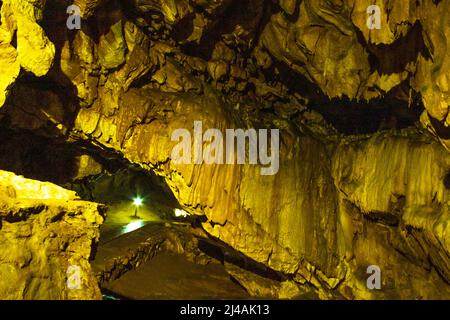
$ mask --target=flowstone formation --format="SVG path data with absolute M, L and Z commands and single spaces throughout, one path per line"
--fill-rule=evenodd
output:
M 124 158 L 164 177 L 180 204 L 190 213 L 206 217 L 202 227 L 211 235 L 223 241 L 252 259 L 284 274 L 299 286 L 307 286 L 318 292 L 320 298 L 450 298 L 450 242 L 448 225 L 450 209 L 450 99 L 448 86 L 450 66 L 450 1 L 288 0 L 196 1 L 178 0 L 120 1 L 74 0 L 81 13 L 81 30 L 69 30 L 66 26 L 68 1 L 13 0 L 1 1 L 0 64 L 0 120 L 10 128 L 27 130 L 44 137 L 63 139 L 68 143 L 81 142 Z M 171 157 L 175 142 L 170 138 L 175 129 L 192 129 L 195 121 L 201 121 L 205 129 L 280 129 L 280 166 L 276 175 L 260 175 L 260 165 L 178 164 Z M 369 290 L 366 285 L 367 267 L 377 265 L 382 271 L 382 290 Z M 369 29 L 367 8 L 375 3 L 380 9 L 380 29 Z M 369 112 L 369 118 L 364 121 L 357 115 Z

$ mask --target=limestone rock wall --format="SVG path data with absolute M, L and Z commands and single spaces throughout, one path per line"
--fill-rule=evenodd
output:
M 62 71 L 76 82 L 79 96 L 90 105 L 96 97 L 98 82 L 93 75 L 99 67 L 109 70 L 122 66 L 129 58 L 125 58 L 128 52 L 139 56 L 142 63 L 134 69 L 128 64 L 117 76 L 133 73 L 124 86 L 125 91 L 135 79 L 149 72 L 149 59 L 156 59 L 155 53 L 148 56 L 149 40 L 136 30 L 142 30 L 151 39 L 165 42 L 165 51 L 177 47 L 208 60 L 204 61 L 195 60 L 194 64 L 224 87 L 245 90 L 244 80 L 254 84 L 258 95 L 275 94 L 284 86 L 278 83 L 270 89 L 266 86 L 268 81 L 250 70 L 271 70 L 279 62 L 286 64 L 291 72 L 301 74 L 309 81 L 318 85 L 325 95 L 332 97 L 348 97 L 352 99 L 373 99 L 399 87 L 405 87 L 420 93 L 427 112 L 422 119 L 423 124 L 442 139 L 443 144 L 448 147 L 449 103 L 447 74 L 449 69 L 448 36 L 450 28 L 448 16 L 450 3 L 446 0 L 437 2 L 430 0 L 419 2 L 411 0 L 392 2 L 386 0 L 375 3 L 380 9 L 380 29 L 369 29 L 367 25 L 369 1 L 309 1 L 286 0 L 270 3 L 259 0 L 244 0 L 237 4 L 231 1 L 216 1 L 212 3 L 180 1 L 161 1 L 133 2 L 123 5 L 118 1 L 78 0 L 74 3 L 80 7 L 82 17 L 86 19 L 95 17 L 98 23 L 95 27 L 99 43 L 98 50 L 93 50 L 92 24 L 85 28 L 70 48 L 65 44 L 57 54 L 62 56 Z M 45 1 L 3 1 L 0 37 L 3 75 L 0 84 L 2 106 L 7 93 L 22 69 L 40 76 L 45 75 L 54 61 L 55 47 L 39 24 L 45 15 L 49 25 L 60 25 L 60 31 L 64 32 L 66 1 L 61 0 L 47 5 L 48 12 L 44 12 Z M 162 69 L 153 79 L 162 84 L 166 80 Z M 120 88 L 111 84 L 104 89 L 117 92 Z M 133 43 L 144 44 L 141 50 L 133 50 Z M 408 100 L 408 93 L 398 94 Z M 112 96 L 109 104 L 116 102 Z
M 450 24 L 448 16 L 450 9 L 450 1 L 427 1 L 419 2 L 411 0 L 391 1 L 358 1 L 354 0 L 342 1 L 280 1 L 281 10 L 272 16 L 270 21 L 262 32 L 256 56 L 261 65 L 267 65 L 268 54 L 276 59 L 283 62 L 315 83 L 330 97 L 346 97 L 369 99 L 380 96 L 403 84 L 420 93 L 427 112 L 422 119 L 423 124 L 443 139 L 443 143 L 448 147 L 449 105 L 448 77 L 450 58 L 448 47 Z M 367 24 L 368 16 L 367 11 L 369 6 L 376 4 L 380 10 L 380 29 L 368 29 Z M 437 121 L 431 124 L 428 117 L 431 117 Z
M 2 1 L 1 12 L 0 39 L 0 64 L 2 72 L 0 83 L 0 106 L 4 104 L 6 96 L 6 92 L 18 76 L 21 68 L 38 76 L 43 76 L 48 72 L 53 62 L 55 51 L 53 43 L 48 39 L 39 23 L 43 17 L 44 0 L 28 0 L 24 1 L 7 0 Z
M 104 210 L 101 205 L 77 200 L 75 193 L 51 184 L 27 179 L 5 171 L 0 171 L 0 240 L 2 247 L 0 255 L 0 272 L 2 276 L 0 282 L 0 299 L 98 299 L 102 298 L 96 279 L 92 272 L 89 261 L 93 244 L 99 239 L 99 226 L 103 221 L 103 214 Z M 69 269 L 70 265 L 80 269 L 79 287 L 70 287 L 77 284 L 76 279 L 69 287 L 67 283 L 73 274 Z
M 359 141 L 348 141 L 340 143 L 332 157 L 332 173 L 336 187 L 339 192 L 339 206 L 340 224 L 345 237 L 346 258 L 357 266 L 375 264 L 385 271 L 385 276 L 390 279 L 385 283 L 387 292 L 394 297 L 426 298 L 428 294 L 436 298 L 448 297 L 449 264 L 448 227 L 450 190 L 443 184 L 450 163 L 445 150 L 436 143 L 431 143 L 419 135 L 404 132 L 393 135 L 381 134 Z M 402 277 L 402 273 L 421 274 L 422 279 L 418 281 Z M 400 294 L 395 289 L 403 288 Z
M 77 88 L 79 97 L 88 105 L 96 102 L 99 86 L 112 97 L 103 102 L 114 108 L 117 104 L 116 93 L 122 89 L 126 90 L 136 80 L 153 70 L 155 83 L 165 84 L 173 90 L 192 90 L 193 81 L 174 81 L 173 77 L 181 79 L 173 60 L 158 72 L 156 68 L 166 65 L 165 61 L 157 59 L 158 54 L 148 52 L 154 43 L 150 41 L 163 42 L 161 49 L 166 52 L 181 48 L 185 53 L 191 53 L 189 64 L 199 73 L 206 73 L 220 90 L 241 92 L 249 89 L 247 83 L 251 83 L 257 96 L 283 96 L 287 88 L 278 79 L 279 70 L 272 73 L 281 62 L 292 72 L 304 76 L 306 80 L 317 85 L 326 96 L 368 100 L 382 96 L 393 89 L 401 99 L 411 100 L 411 90 L 420 94 L 426 110 L 421 120 L 424 126 L 439 137 L 445 146 L 449 147 L 449 118 L 448 72 L 449 68 L 448 35 L 450 28 L 448 16 L 450 1 L 379 1 L 381 29 L 371 29 L 367 27 L 369 1 L 309 1 L 286 0 L 269 3 L 259 0 L 235 2 L 229 1 L 216 1 L 212 3 L 180 1 L 168 1 L 130 2 L 125 5 L 119 1 L 77 0 L 83 19 L 96 19 L 97 26 L 90 23 L 76 36 L 72 47 L 64 39 L 67 2 L 62 0 L 45 5 L 44 1 L 3 1 L 0 34 L 2 76 L 0 82 L 0 105 L 4 104 L 6 96 L 22 69 L 39 76 L 47 74 L 58 52 L 56 62 Z M 121 67 L 114 81 L 99 82 L 100 70 L 108 71 Z M 142 61 L 139 65 L 124 64 L 131 59 Z M 260 72 L 271 73 L 273 79 L 265 79 Z M 57 27 L 44 32 L 42 24 Z M 93 49 L 98 39 L 99 48 Z M 126 82 L 122 88 L 119 82 Z M 125 76 L 127 81 L 120 80 Z
M 109 128 L 98 133 L 108 132 L 108 142 L 102 140 L 104 135 L 95 138 L 107 146 L 121 151 L 130 160 L 163 175 L 180 203 L 193 214 L 206 215 L 208 221 L 203 224 L 206 231 L 254 259 L 295 278 L 298 283 L 308 283 L 317 287 L 321 298 L 330 297 L 330 292 L 337 292 L 347 298 L 442 298 L 450 295 L 448 283 L 449 257 L 447 221 L 449 216 L 449 191 L 443 183 L 450 164 L 445 148 L 413 129 L 405 132 L 379 134 L 372 137 L 350 139 L 336 144 L 326 143 L 294 128 L 285 128 L 282 132 L 280 172 L 273 176 L 261 176 L 259 166 L 213 165 L 177 165 L 170 161 L 170 153 L 176 142 L 170 141 L 170 134 L 174 129 L 192 126 L 193 119 L 202 120 L 212 128 L 241 127 L 224 114 L 216 113 L 222 107 L 213 100 L 201 104 L 203 97 L 170 95 L 172 103 L 164 105 L 165 112 L 174 115 L 158 119 L 159 108 L 148 109 L 145 113 L 153 121 L 134 125 L 125 139 L 117 139 L 119 129 L 109 122 L 116 118 L 100 117 L 98 128 Z M 383 284 L 387 288 L 381 293 L 368 291 L 366 287 L 366 268 L 370 265 L 378 265 L 385 271 Z M 126 99 L 132 108 L 142 105 L 142 100 Z M 86 133 L 85 122 L 81 121 L 78 128 Z M 404 274 L 415 274 L 413 279 Z
M 376 1 L 381 9 L 382 29 L 368 31 L 366 25 L 368 1 L 258 1 L 128 1 L 76 1 L 82 10 L 82 30 L 70 31 L 65 28 L 66 1 L 46 3 L 45 34 L 55 46 L 53 64 L 45 77 L 45 88 L 27 73 L 10 88 L 18 73 L 17 65 L 1 83 L 9 95 L 0 119 L 7 119 L 16 127 L 49 131 L 54 135 L 67 137 L 68 141 L 81 140 L 124 155 L 127 159 L 163 176 L 181 204 L 192 213 L 208 217 L 204 229 L 250 257 L 290 276 L 298 282 L 313 285 L 323 298 L 339 295 L 348 298 L 444 298 L 449 296 L 449 265 L 448 236 L 449 192 L 442 182 L 449 169 L 448 142 L 448 36 L 449 32 L 447 14 L 450 1 Z M 171 133 L 178 128 L 192 129 L 193 121 L 203 121 L 204 128 L 279 128 L 281 132 L 280 169 L 276 176 L 260 176 L 258 166 L 202 165 L 177 165 L 171 161 Z M 408 102 L 413 92 L 420 95 L 426 109 L 421 118 L 423 125 L 439 139 L 441 145 L 426 133 L 416 130 L 345 139 L 323 124 L 313 127 L 304 124 L 308 101 L 320 97 L 334 97 L 364 100 L 382 97 L 390 92 Z M 367 291 L 365 268 L 372 263 L 382 266 L 385 291 Z M 0 64 L 11 66 L 16 59 L 11 39 L 1 41 Z M 21 67 L 39 76 L 47 71 L 45 62 L 36 73 L 24 63 Z M 43 44 L 35 53 L 48 57 L 49 46 Z M 6 19 L 2 18 L 1 29 L 11 30 Z M 3 1 L 1 12 L 8 12 L 8 1 Z M 56 99 L 55 91 L 68 93 L 62 98 Z

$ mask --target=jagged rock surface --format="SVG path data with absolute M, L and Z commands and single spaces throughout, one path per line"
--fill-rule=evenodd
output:
M 2 276 L 0 282 L 0 299 L 101 299 L 102 296 L 89 262 L 92 246 L 99 239 L 99 226 L 103 221 L 103 209 L 101 205 L 77 200 L 74 192 L 66 190 L 55 185 L 27 179 L 5 171 L 0 171 L 0 241 L 2 245 L 0 256 L 0 272 Z M 77 266 L 81 272 L 79 289 L 70 289 L 67 284 L 69 266 Z
M 74 140 L 85 140 L 102 148 L 115 150 L 134 162 L 163 176 L 181 204 L 192 213 L 208 217 L 204 229 L 250 257 L 292 277 L 299 283 L 307 282 L 316 287 L 321 297 L 332 297 L 335 291 L 347 298 L 449 298 L 449 190 L 443 183 L 450 166 L 448 153 L 426 133 L 411 131 L 345 139 L 322 125 L 315 129 L 304 125 L 307 102 L 319 96 L 358 99 L 379 98 L 390 92 L 404 100 L 409 100 L 413 91 L 420 94 L 425 108 L 420 122 L 448 148 L 449 103 L 448 88 L 449 55 L 448 51 L 450 1 L 380 1 L 383 29 L 367 31 L 366 25 L 368 1 L 245 1 L 134 1 L 124 5 L 119 1 L 79 1 L 84 19 L 82 31 L 72 31 L 54 27 L 57 23 L 65 25 L 65 1 L 56 1 L 45 8 L 53 15 L 44 20 L 46 35 L 55 45 L 55 60 L 45 79 L 51 86 L 39 87 L 28 75 L 11 86 L 18 74 L 15 54 L 10 41 L 0 41 L 0 62 L 11 67 L 0 83 L 9 94 L 5 115 L 15 127 L 39 130 L 53 123 L 52 134 Z M 175 128 L 189 128 L 200 119 L 206 128 L 281 128 L 280 172 L 274 176 L 261 176 L 256 166 L 176 165 L 169 159 L 173 145 L 170 136 Z M 365 267 L 377 263 L 384 271 L 384 291 L 367 291 Z M 37 71 L 20 61 L 23 69 L 42 75 L 47 69 L 45 63 Z M 49 87 L 57 88 L 72 93 L 62 99 Z M 49 58 L 49 45 L 35 52 Z M 3 18 L 1 29 L 10 29 Z M 3 0 L 2 13 L 9 9 Z

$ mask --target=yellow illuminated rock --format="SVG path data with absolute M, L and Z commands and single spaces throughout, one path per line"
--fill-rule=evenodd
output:
M 450 295 L 450 239 L 449 234 L 450 124 L 450 0 L 358 1 L 281 0 L 271 7 L 267 1 L 153 0 L 140 5 L 136 1 L 125 10 L 115 1 L 75 0 L 83 15 L 82 30 L 66 30 L 64 10 L 53 18 L 44 15 L 44 0 L 4 0 L 1 7 L 0 44 L 0 106 L 7 105 L 0 119 L 15 129 L 25 129 L 33 134 L 90 147 L 110 161 L 121 158 L 162 176 L 185 212 L 204 217 L 203 230 L 260 264 L 288 277 L 288 281 L 266 281 L 227 266 L 251 294 L 280 298 L 302 297 L 306 285 L 321 299 L 448 299 Z M 13 266 L 24 265 L 27 280 L 37 268 L 46 265 L 45 274 L 53 280 L 40 286 L 32 280 L 32 291 L 17 287 L 8 292 L 8 281 L 0 282 L 0 295 L 10 298 L 72 298 L 61 282 L 64 269 L 29 259 L 36 245 L 57 223 L 69 245 L 81 234 L 74 250 L 78 254 L 73 262 L 66 252 L 52 247 L 63 267 L 78 262 L 87 273 L 88 242 L 98 236 L 98 205 L 78 201 L 71 192 L 2 172 L 0 179 L 3 208 L 2 218 L 9 229 L 0 229 L 0 236 L 13 247 L 3 259 L 9 263 L 2 271 L 20 279 Z M 204 129 L 280 129 L 280 172 L 271 176 L 261 176 L 259 165 L 179 164 L 170 157 L 176 142 L 170 140 L 175 129 L 192 129 L 194 121 L 202 121 Z M 78 158 L 74 179 L 101 172 L 103 166 L 87 156 Z M 381 267 L 383 290 L 370 290 L 366 284 L 368 266 Z M 375 4 L 380 8 L 380 29 L 367 28 L 368 6 Z M 86 297 L 98 298 L 98 289 L 88 280 Z M 36 223 L 37 232 L 25 232 L 24 241 L 18 234 Z M 65 1 L 55 0 L 55 6 L 64 9 Z M 25 221 L 13 218 L 25 212 Z M 46 296 L 43 288 L 55 286 Z M 17 82 L 21 68 L 25 76 Z
M 47 37 L 43 29 L 37 22 L 42 19 L 42 12 L 45 2 L 42 0 L 26 0 L 20 1 L 10 0 L 6 0 L 2 2 L 1 13 L 2 19 L 0 27 L 0 64 L 2 72 L 0 80 L 0 108 L 4 103 L 7 89 L 14 81 L 18 75 L 20 70 L 19 65 L 26 70 L 33 73 L 37 76 L 42 76 L 46 74 L 52 65 L 55 52 L 54 46 Z M 16 46 L 15 50 L 10 44 L 16 32 Z M 5 33 L 9 33 L 9 41 L 5 38 Z
M 17 60 L 17 53 L 15 49 L 11 45 L 3 43 L 1 39 L 1 34 L 2 30 L 0 27 L 0 69 L 2 72 L 0 76 L 0 107 L 5 103 L 7 91 L 14 82 L 19 74 L 20 70 L 20 64 Z
M 88 260 L 91 254 L 92 242 L 98 241 L 99 233 L 98 227 L 103 221 L 103 209 L 101 205 L 77 200 L 75 193 L 49 183 L 40 182 L 17 176 L 10 172 L 0 171 L 0 241 L 3 247 L 0 257 L 0 272 L 3 276 L 0 281 L 0 299 L 100 299 L 101 295 Z M 69 276 L 68 271 L 71 266 L 78 268 L 80 272 L 80 279 L 78 289 L 72 288 L 68 284 Z

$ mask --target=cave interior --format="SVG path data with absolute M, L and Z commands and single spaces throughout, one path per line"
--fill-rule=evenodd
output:
M 450 0 L 423 0 L 377 1 L 379 12 L 369 13 L 370 0 L 52 0 L 1 0 L 0 7 L 0 243 L 4 249 L 0 257 L 0 299 L 302 299 L 450 299 Z M 381 27 L 369 26 L 373 14 Z

